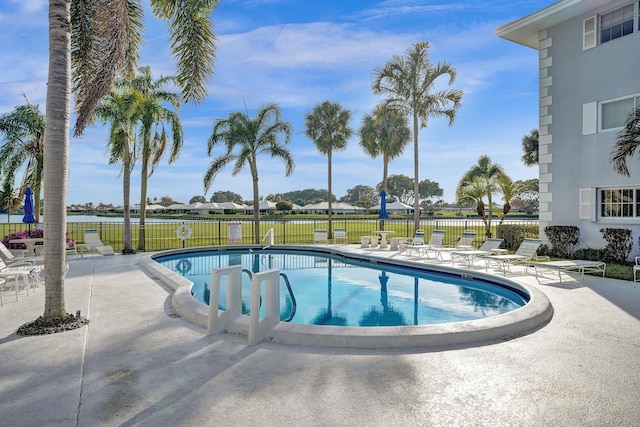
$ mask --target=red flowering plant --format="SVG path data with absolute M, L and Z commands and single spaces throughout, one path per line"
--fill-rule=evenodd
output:
M 8 243 L 12 240 L 24 239 L 31 238 L 43 238 L 43 230 L 39 229 L 36 229 L 28 231 L 15 231 L 4 237 L 2 241 L 5 246 L 10 249 L 26 249 L 26 245 L 22 243 Z M 67 235 L 66 242 L 66 247 L 71 248 L 75 247 L 75 241 Z
M 29 231 L 15 231 L 4 237 L 2 241 L 5 246 L 10 249 L 26 249 L 26 245 L 21 243 L 9 243 L 9 241 L 14 240 L 20 239 L 35 238 L 43 238 L 43 230 L 34 229 Z

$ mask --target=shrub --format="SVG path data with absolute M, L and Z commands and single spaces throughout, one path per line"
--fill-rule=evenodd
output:
M 580 229 L 575 226 L 561 226 L 549 226 L 545 227 L 544 231 L 548 239 L 552 246 L 550 253 L 550 255 L 562 258 L 570 258 L 574 248 L 579 242 Z
M 541 244 L 537 250 L 536 253 L 537 256 L 549 256 L 551 255 L 551 251 L 547 244 Z
M 539 238 L 539 229 L 537 225 L 503 224 L 497 228 L 497 237 L 504 239 L 504 245 L 508 250 L 515 251 L 526 237 L 535 238 Z
M 606 261 L 606 252 L 604 249 L 582 248 L 573 252 L 572 257 L 574 259 L 586 260 L 593 261 Z
M 623 264 L 627 261 L 633 247 L 633 244 L 631 234 L 631 230 L 627 229 L 609 228 L 605 228 L 600 230 L 604 238 L 607 241 L 607 245 L 605 249 L 606 253 L 606 257 L 605 261 Z

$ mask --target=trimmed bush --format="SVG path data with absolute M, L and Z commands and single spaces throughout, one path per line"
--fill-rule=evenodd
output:
M 549 226 L 545 227 L 544 231 L 552 247 L 549 255 L 561 258 L 570 258 L 575 246 L 579 243 L 579 239 L 580 231 L 578 227 L 574 226 L 562 226 L 559 225 L 555 226 Z
M 607 242 L 607 245 L 605 249 L 606 255 L 605 261 L 623 264 L 627 261 L 633 247 L 631 232 L 629 229 L 609 228 L 605 228 L 600 230 L 604 238 Z
M 526 238 L 539 238 L 539 229 L 537 225 L 506 224 L 502 224 L 497 229 L 497 237 L 504 239 L 503 246 L 510 251 L 514 251 L 518 249 L 525 237 Z

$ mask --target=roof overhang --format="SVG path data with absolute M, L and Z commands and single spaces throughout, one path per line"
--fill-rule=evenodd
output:
M 543 30 L 561 23 L 570 19 L 600 8 L 616 1 L 617 0 L 560 0 L 538 11 L 517 20 L 500 26 L 495 29 L 495 33 L 500 37 L 523 45 L 537 50 L 539 45 L 539 38 L 538 33 Z

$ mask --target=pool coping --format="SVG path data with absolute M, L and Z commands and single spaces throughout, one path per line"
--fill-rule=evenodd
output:
M 283 344 L 328 347 L 377 349 L 388 348 L 431 348 L 475 346 L 510 339 L 531 333 L 547 324 L 553 316 L 553 308 L 547 296 L 537 288 L 524 285 L 506 277 L 479 271 L 450 267 L 445 265 L 405 259 L 391 259 L 367 253 L 353 252 L 336 247 L 301 245 L 274 245 L 269 249 L 321 253 L 349 258 L 367 259 L 379 263 L 419 268 L 492 281 L 527 293 L 531 299 L 526 305 L 510 312 L 482 319 L 450 323 L 427 325 L 389 326 L 367 327 L 309 325 L 279 322 L 274 325 L 266 325 L 267 330 L 262 339 Z M 193 323 L 207 329 L 209 306 L 195 300 L 191 294 L 192 282 L 158 263 L 153 258 L 174 254 L 213 251 L 263 249 L 258 245 L 230 245 L 169 250 L 149 255 L 140 259 L 140 266 L 151 276 L 171 288 L 173 292 L 171 300 L 176 313 Z M 248 336 L 249 315 L 240 315 L 228 321 L 224 332 Z

